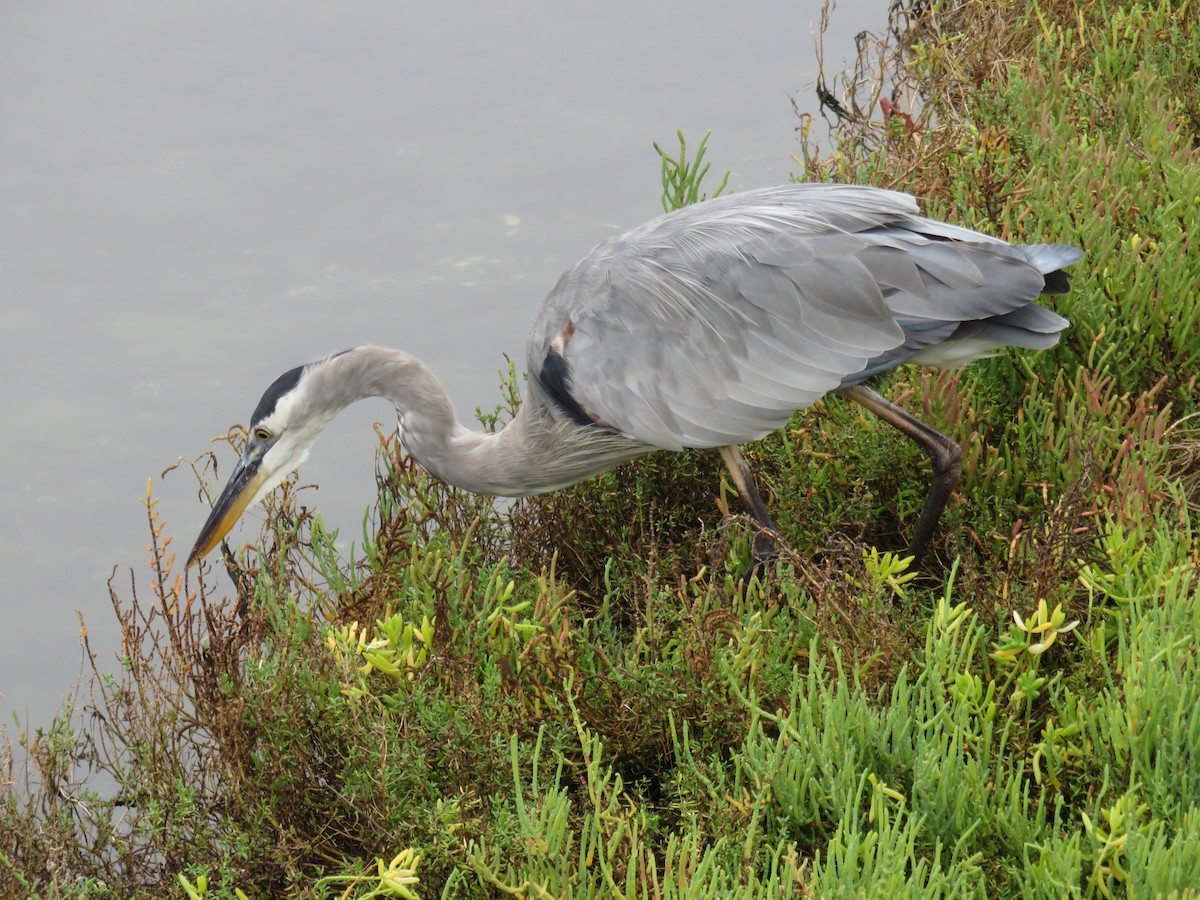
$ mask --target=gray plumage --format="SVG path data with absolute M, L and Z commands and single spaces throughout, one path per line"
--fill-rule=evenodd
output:
M 919 216 L 915 201 L 907 195 L 856 186 L 792 185 L 721 198 L 667 215 L 603 243 L 560 279 L 536 319 L 526 346 L 531 374 L 537 375 L 552 341 L 571 322 L 575 328 L 564 353 L 573 375 L 572 392 L 583 408 L 618 430 L 660 448 L 714 447 L 757 439 L 784 425 L 791 413 L 836 390 L 908 361 L 963 364 L 1005 345 L 1051 347 L 1068 321 L 1030 302 L 1043 290 L 1046 274 L 1079 260 L 1079 250 L 1057 244 L 1029 250 Z
M 921 216 L 914 199 L 902 193 L 846 185 L 790 185 L 731 195 L 671 213 L 603 242 L 559 279 L 534 321 L 527 343 L 529 382 L 520 411 L 497 435 L 475 433 L 460 425 L 442 388 L 426 367 L 405 352 L 359 347 L 281 376 L 258 405 L 241 467 L 267 465 L 270 476 L 255 483 L 256 501 L 302 460 L 316 435 L 342 407 L 367 396 L 385 396 L 395 404 L 405 447 L 430 473 L 475 492 L 519 496 L 561 488 L 655 449 L 721 448 L 732 471 L 738 468 L 736 445 L 762 437 L 785 424 L 791 413 L 836 390 L 864 404 L 922 443 L 935 462 L 935 486 L 909 550 L 919 555 L 944 501 L 957 477 L 957 446 L 868 390 L 861 382 L 905 362 L 957 367 L 1007 346 L 1041 350 L 1055 345 L 1068 320 L 1032 302 L 1040 293 L 1060 293 L 1069 287 L 1063 269 L 1082 258 L 1079 250 L 1062 244 L 1016 245 Z M 763 527 L 773 527 L 746 471 L 733 477 Z M 215 545 L 217 525 L 204 530 L 192 554 L 193 562 Z

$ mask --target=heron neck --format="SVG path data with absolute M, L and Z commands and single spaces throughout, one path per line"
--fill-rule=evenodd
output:
M 404 352 L 366 345 L 329 359 L 326 366 L 339 369 L 329 382 L 352 386 L 341 406 L 375 395 L 389 400 L 397 410 L 403 447 L 431 474 L 455 486 L 477 493 L 504 496 L 524 496 L 554 490 L 604 471 L 651 449 L 622 435 L 596 428 L 584 428 L 553 416 L 535 387 L 531 386 L 516 417 L 497 433 L 473 431 L 460 423 L 447 394 L 436 377 L 421 361 Z

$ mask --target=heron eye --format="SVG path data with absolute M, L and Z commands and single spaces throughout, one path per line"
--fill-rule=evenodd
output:
M 266 441 L 270 440 L 272 436 L 270 431 L 261 427 L 254 430 L 254 437 L 261 441 Z

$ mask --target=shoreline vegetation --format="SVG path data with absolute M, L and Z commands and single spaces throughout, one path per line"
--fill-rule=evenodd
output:
M 110 585 L 125 657 L 85 656 L 82 684 L 50 725 L 12 733 L 0 750 L 0 896 L 104 898 L 363 897 L 1196 897 L 1200 878 L 1200 555 L 1200 11 L 1192 2 L 893 0 L 887 32 L 862 35 L 854 68 L 820 77 L 816 111 L 797 98 L 796 179 L 866 182 L 916 193 L 929 214 L 1017 241 L 1065 241 L 1085 249 L 1069 294 L 1052 302 L 1073 324 L 1054 351 L 1006 354 L 951 373 L 907 368 L 888 374 L 881 390 L 963 444 L 963 475 L 920 575 L 880 548 L 899 548 L 920 507 L 928 475 L 919 448 L 833 397 L 796 416 L 787 430 L 746 449 L 788 551 L 773 578 L 738 587 L 752 536 L 713 454 L 660 454 L 561 492 L 506 505 L 445 488 L 400 456 L 390 427 L 379 427 L 379 500 L 346 558 L 293 483 L 273 498 L 261 542 L 203 570 L 185 573 L 149 489 L 150 568 Z M 678 159 L 663 153 L 666 203 L 702 197 L 700 157 L 682 138 Z M 520 377 L 510 364 L 484 427 L 501 427 L 518 403 Z M 192 465 L 202 483 L 216 483 L 213 455 Z M 816 116 L 831 122 L 831 137 L 818 146 Z

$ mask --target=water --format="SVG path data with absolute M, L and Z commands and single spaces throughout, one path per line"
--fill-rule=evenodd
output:
M 658 213 L 658 162 L 650 141 L 673 147 L 677 127 L 695 140 L 711 128 L 710 157 L 738 190 L 783 181 L 795 170 L 792 95 L 813 109 L 815 0 L 745 4 L 612 2 L 578 7 L 552 3 L 232 2 L 173 4 L 115 0 L 109 3 L 11 4 L 0 15 L 0 384 L 0 573 L 0 721 L 48 722 L 79 670 L 79 610 L 105 669 L 115 669 L 116 637 L 106 581 L 127 596 L 131 570 L 145 582 L 147 479 L 182 557 L 206 515 L 189 474 L 158 474 L 180 458 L 195 458 L 232 423 L 245 422 L 263 390 L 281 371 L 330 351 L 374 341 L 416 352 L 439 373 L 464 419 L 498 402 L 497 375 L 506 351 L 522 365 L 527 323 L 559 273 L 601 239 Z M 374 495 L 372 421 L 391 419 L 390 407 L 376 400 L 348 410 L 322 437 L 302 475 L 322 488 L 308 498 L 349 543 Z M 858 0 L 837 12 L 826 44 L 831 63 L 849 54 L 864 17 L 883 25 L 885 5 Z M 232 538 L 256 535 L 260 519 L 253 514 Z

